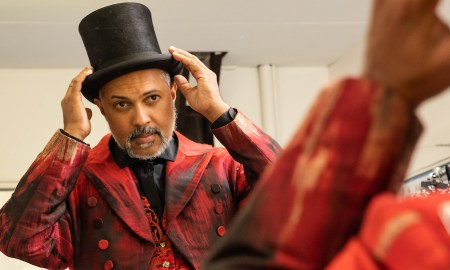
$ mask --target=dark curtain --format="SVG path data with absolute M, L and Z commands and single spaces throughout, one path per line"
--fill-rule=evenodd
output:
M 210 129 L 210 123 L 206 118 L 189 107 L 184 96 L 180 92 L 177 94 L 176 105 L 178 114 L 177 123 L 177 130 L 183 135 L 196 142 L 214 145 L 213 139 L 213 135 Z M 219 84 L 220 74 L 220 70 L 223 57 L 226 55 L 226 52 L 190 52 L 195 55 L 211 70 L 216 73 L 218 82 Z M 189 79 L 190 73 L 186 70 L 184 70 L 182 75 Z

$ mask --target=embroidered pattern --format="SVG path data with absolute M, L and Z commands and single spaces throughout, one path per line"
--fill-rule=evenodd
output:
M 161 221 L 156 214 L 152 208 L 149 202 L 145 196 L 141 196 L 141 199 L 144 205 L 145 212 L 150 224 L 152 235 L 156 245 L 154 253 L 150 264 L 149 269 L 157 269 L 155 270 L 164 269 L 175 269 L 188 270 L 192 269 L 189 265 L 185 263 L 183 258 L 181 254 L 172 244 L 167 235 L 165 231 L 166 216 L 164 212 L 163 216 L 163 220 Z

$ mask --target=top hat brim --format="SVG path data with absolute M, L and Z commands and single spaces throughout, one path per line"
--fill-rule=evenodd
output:
M 108 82 L 118 77 L 131 72 L 146 69 L 160 69 L 168 72 L 171 78 L 176 75 L 181 74 L 183 67 L 182 63 L 174 59 L 171 54 L 142 53 L 131 57 L 127 57 L 127 59 L 123 61 L 117 61 L 117 63 L 110 65 L 98 71 L 94 70 L 93 74 L 88 76 L 83 83 L 81 92 L 86 99 L 93 103 L 94 103 L 94 99 L 98 98 L 101 87 Z

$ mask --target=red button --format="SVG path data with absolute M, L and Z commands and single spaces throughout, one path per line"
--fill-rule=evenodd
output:
M 225 235 L 226 231 L 225 227 L 223 226 L 219 226 L 216 230 L 217 234 L 222 237 L 223 236 Z
M 92 196 L 93 197 L 89 197 L 87 201 L 87 203 L 90 207 L 94 207 L 96 206 L 98 201 L 97 202 L 97 198 L 96 198 Z
M 104 240 L 100 240 L 98 243 L 98 245 L 99 249 L 104 250 L 105 250 L 109 247 L 109 243 L 108 241 L 103 239 Z
M 104 267 L 105 270 L 110 270 L 114 267 L 114 263 L 110 260 L 109 260 L 105 262 Z

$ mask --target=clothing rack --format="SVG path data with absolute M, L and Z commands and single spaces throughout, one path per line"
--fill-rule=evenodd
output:
M 445 161 L 447 162 L 437 165 L 432 168 L 410 177 L 405 180 L 399 192 L 400 195 L 410 196 L 416 194 L 428 191 L 441 190 L 448 190 L 450 187 L 450 161 Z

